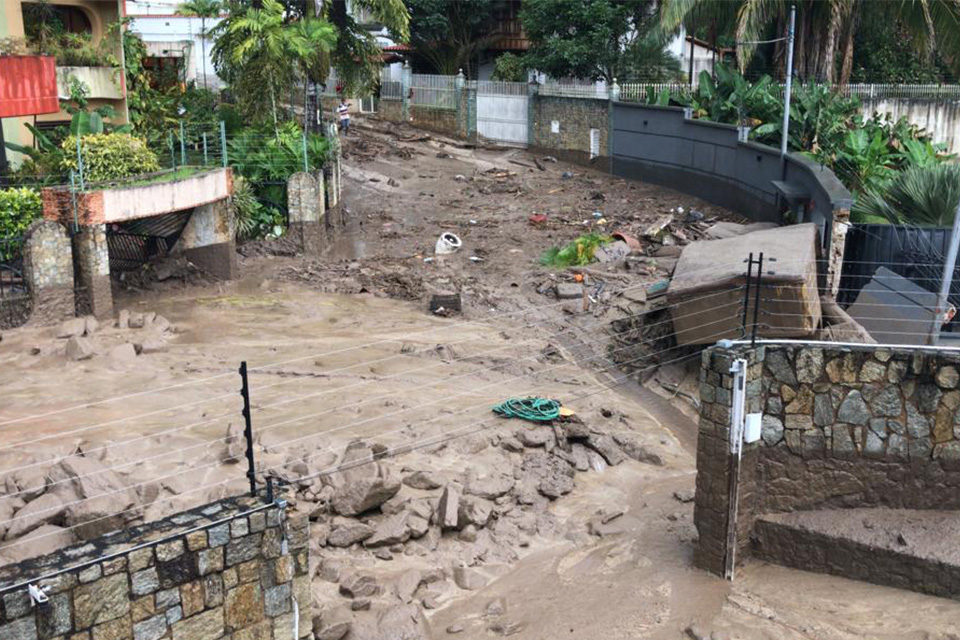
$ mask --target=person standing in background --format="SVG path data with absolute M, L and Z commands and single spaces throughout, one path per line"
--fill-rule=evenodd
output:
M 345 99 L 341 98 L 340 104 L 337 108 L 337 113 L 339 117 L 340 127 L 341 132 L 345 135 L 348 133 L 350 121 L 349 110 L 349 104 Z

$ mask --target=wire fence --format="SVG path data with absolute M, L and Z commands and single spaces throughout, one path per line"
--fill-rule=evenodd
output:
M 466 368 L 452 377 L 442 375 L 450 362 L 434 361 L 378 379 L 362 378 L 350 384 L 305 388 L 299 376 L 259 385 L 260 374 L 275 374 L 291 363 L 324 359 L 351 351 L 363 352 L 379 344 L 403 343 L 418 335 L 426 339 L 461 325 L 489 326 L 490 320 L 513 318 L 519 323 L 509 326 L 536 330 L 535 344 L 592 329 L 582 327 L 548 328 L 556 319 L 545 316 L 543 305 L 476 320 L 458 322 L 359 345 L 311 354 L 250 368 L 251 386 L 258 398 L 256 406 L 238 402 L 237 392 L 210 393 L 209 397 L 113 419 L 78 425 L 56 433 L 23 437 L 0 445 L 0 453 L 81 434 L 88 440 L 95 432 L 127 422 L 143 425 L 205 407 L 202 420 L 170 425 L 116 441 L 84 446 L 84 452 L 52 456 L 2 470 L 3 475 L 52 467 L 74 456 L 94 456 L 105 461 L 103 468 L 80 474 L 80 478 L 50 479 L 54 484 L 121 473 L 170 458 L 172 451 L 157 447 L 144 456 L 131 455 L 130 446 L 175 434 L 180 436 L 237 418 L 242 412 L 249 412 L 256 436 L 291 426 L 272 440 L 270 451 L 295 451 L 298 460 L 308 464 L 309 471 L 294 471 L 277 462 L 254 469 L 257 479 L 273 474 L 297 483 L 341 470 L 345 467 L 321 462 L 343 445 L 327 445 L 333 433 L 386 443 L 388 456 L 476 432 L 501 419 L 491 414 L 490 394 L 535 394 L 543 376 L 583 364 L 599 372 L 613 372 L 630 364 L 682 362 L 700 356 L 675 344 L 634 355 L 643 340 L 579 362 L 564 361 L 543 367 L 539 350 L 532 350 L 530 356 L 514 360 L 473 354 L 454 360 Z M 82 415 L 83 410 L 130 403 L 133 398 L 152 396 L 177 398 L 184 387 L 214 383 L 221 388 L 238 374 L 226 371 L 213 376 L 33 414 L 2 419 L 0 426 L 27 425 L 64 415 Z M 356 419 L 362 407 L 390 406 L 386 399 L 409 396 L 408 388 L 363 393 L 364 389 L 381 387 L 388 378 L 412 378 L 432 370 L 438 373 L 433 383 L 417 385 L 418 391 L 428 391 L 432 397 L 414 406 L 404 402 L 399 408 Z M 160 498 L 154 505 L 197 502 L 215 490 L 241 491 L 246 478 L 239 467 L 235 477 L 208 483 L 187 481 L 188 489 L 177 495 Z M 98 493 L 71 500 L 63 508 L 78 507 L 87 501 L 108 499 L 183 476 L 183 469 L 111 489 L 108 483 L 97 483 Z M 178 438 L 177 454 L 201 461 L 204 452 L 228 443 L 230 437 L 200 438 L 189 444 Z M 324 371 L 325 376 L 346 371 L 367 371 L 374 363 L 409 357 L 404 351 L 385 356 L 359 359 L 342 367 Z M 410 437 L 408 423 L 411 412 L 434 406 L 449 406 L 454 401 L 457 411 L 442 411 L 420 424 L 416 437 Z M 570 402 L 609 390 L 632 377 L 629 373 L 581 389 L 566 400 Z M 302 403 L 332 393 L 343 394 L 348 388 L 357 399 L 312 411 Z M 16 512 L 0 525 L 6 527 L 45 515 L 34 507 L 29 514 Z M 192 479 L 221 464 L 220 459 L 192 464 L 187 472 Z M 117 512 L 99 516 L 104 520 L 136 514 L 137 509 L 117 500 Z M 709 323 L 716 323 L 718 315 L 728 322 L 740 317 L 740 310 L 729 304 L 725 315 L 718 306 Z M 512 354 L 518 347 L 516 341 L 507 341 L 480 355 Z M 453 395 L 447 391 L 451 383 L 472 378 L 486 381 L 479 385 L 465 385 Z M 2 496 L 0 500 L 22 500 L 31 490 L 24 487 Z M 317 417 L 329 415 L 331 427 L 318 427 Z M 0 551 L 23 544 L 17 539 L 0 544 Z M 605 343 L 610 336 L 600 331 L 599 337 L 583 343 Z M 609 359 L 617 351 L 629 351 L 627 358 Z M 521 367 L 518 374 L 515 361 L 530 361 L 531 366 Z M 473 333 L 459 341 L 465 343 L 480 339 Z M 350 465 L 375 462 L 371 460 L 350 461 Z
M 602 81 L 595 82 L 576 80 L 562 80 L 560 81 L 549 79 L 538 86 L 538 93 L 543 96 L 610 99 L 610 91 L 606 83 Z

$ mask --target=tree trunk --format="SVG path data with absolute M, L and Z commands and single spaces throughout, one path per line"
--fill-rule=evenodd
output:
M 205 17 L 201 17 L 201 34 L 202 60 L 202 72 L 204 89 L 208 89 L 206 65 L 206 55 L 205 42 L 206 36 L 205 21 Z
M 275 91 L 274 86 L 272 80 L 269 84 L 270 89 L 270 93 L 272 112 L 273 122 L 274 126 L 275 138 L 279 139 L 278 123 L 278 119 L 276 102 Z
M 854 47 L 854 39 L 859 21 L 860 7 L 860 3 L 855 1 L 848 16 L 845 24 L 843 48 L 843 53 L 839 81 L 840 87 L 845 87 L 849 82 L 852 72 L 852 67 Z
M 835 58 L 837 42 L 840 32 L 841 25 L 843 18 L 843 13 L 841 3 L 837 0 L 833 0 L 830 5 L 830 13 L 824 48 L 820 60 L 818 75 L 821 80 L 829 84 L 833 84 L 835 77 Z
M 807 73 L 807 57 L 806 52 L 807 32 L 809 25 L 809 16 L 808 7 L 801 5 L 798 9 L 799 21 L 795 34 L 795 56 L 794 65 L 797 74 L 802 80 L 806 79 Z

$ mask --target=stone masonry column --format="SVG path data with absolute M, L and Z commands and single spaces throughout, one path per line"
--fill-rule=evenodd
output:
M 325 211 L 324 194 L 324 180 L 322 170 L 312 174 L 299 171 L 288 178 L 288 188 L 289 236 L 298 243 L 300 250 L 309 255 L 319 255 L 324 245 L 324 215 Z
M 734 375 L 731 370 L 734 361 L 741 358 L 747 361 L 745 414 L 760 412 L 762 365 L 765 353 L 763 347 L 752 349 L 740 346 L 727 349 L 719 347 L 709 348 L 702 353 L 700 377 L 700 394 L 701 404 L 698 435 L 696 494 L 694 520 L 699 536 L 693 560 L 697 566 L 723 577 L 728 551 L 728 523 L 730 519 L 732 463 L 735 459 L 730 447 L 730 438 Z M 743 446 L 740 463 L 738 508 L 736 514 L 737 533 L 736 558 L 740 559 L 749 544 L 749 536 L 753 526 L 757 501 L 756 485 L 759 442 Z
M 80 225 L 73 239 L 74 257 L 77 269 L 79 284 L 82 289 L 80 295 L 89 307 L 89 313 L 99 318 L 113 316 L 113 305 L 110 276 L 109 259 L 105 224 Z
M 75 315 L 73 253 L 70 239 L 65 228 L 61 224 L 51 221 L 36 221 L 29 226 L 26 232 L 23 253 L 24 274 L 30 293 L 33 307 L 29 322 L 33 325 L 51 324 Z

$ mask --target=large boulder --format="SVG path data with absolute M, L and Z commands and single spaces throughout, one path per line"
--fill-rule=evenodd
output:
M 62 498 L 54 492 L 48 492 L 31 501 L 17 511 L 9 525 L 5 536 L 7 540 L 13 540 L 21 537 L 42 526 L 50 524 L 63 525 L 66 507 Z
M 557 456 L 538 451 L 525 456 L 523 461 L 522 468 L 521 486 L 530 486 L 535 485 L 541 494 L 551 499 L 555 499 L 571 491 L 574 487 L 574 469 L 568 462 Z
M 388 475 L 385 477 L 367 478 L 351 482 L 347 482 L 335 491 L 331 499 L 331 508 L 335 513 L 346 516 L 353 516 L 361 514 L 379 506 L 397 494 L 401 487 L 400 481 Z
M 377 455 L 373 447 L 360 441 L 355 441 L 348 444 L 340 464 L 342 470 L 325 477 L 325 482 L 334 487 L 334 492 L 331 498 L 330 506 L 335 513 L 347 516 L 355 516 L 380 506 L 399 492 L 401 487 L 401 481 L 392 475 L 383 463 L 374 462 Z
M 461 486 L 455 483 L 450 483 L 445 487 L 437 508 L 437 522 L 441 528 L 448 529 L 457 527 L 459 519 L 459 507 L 462 491 Z
M 56 471 L 71 484 L 80 500 L 67 506 L 64 520 L 67 526 L 73 527 L 77 536 L 84 540 L 92 539 L 123 527 L 126 521 L 125 512 L 138 504 L 138 496 L 115 473 L 96 460 L 82 456 L 71 456 L 61 461 Z
M 339 518 L 334 521 L 333 526 L 327 538 L 326 543 L 331 546 L 338 547 L 347 547 L 370 538 L 374 533 L 374 528 L 364 523 L 354 519 L 346 518 Z
M 37 528 L 11 545 L 4 549 L 5 556 L 13 562 L 20 562 L 27 559 L 46 555 L 68 547 L 76 541 L 70 530 L 51 524 L 46 524 Z
M 405 542 L 410 538 L 411 534 L 408 528 L 408 520 L 409 514 L 405 511 L 401 511 L 386 518 L 380 522 L 373 535 L 364 542 L 364 546 L 371 548 L 381 546 L 390 546 Z
M 468 476 L 465 487 L 465 493 L 476 496 L 489 499 L 494 499 L 507 493 L 513 488 L 515 481 L 512 475 L 495 472 L 487 476 L 479 477 L 472 475 Z
M 468 525 L 474 525 L 479 528 L 485 527 L 491 516 L 493 509 L 493 504 L 485 499 L 474 496 L 465 496 L 459 503 L 457 528 L 462 529 Z
M 414 489 L 425 490 L 432 490 L 437 489 L 443 486 L 442 480 L 435 472 L 420 470 L 406 475 L 403 479 L 403 483 Z

